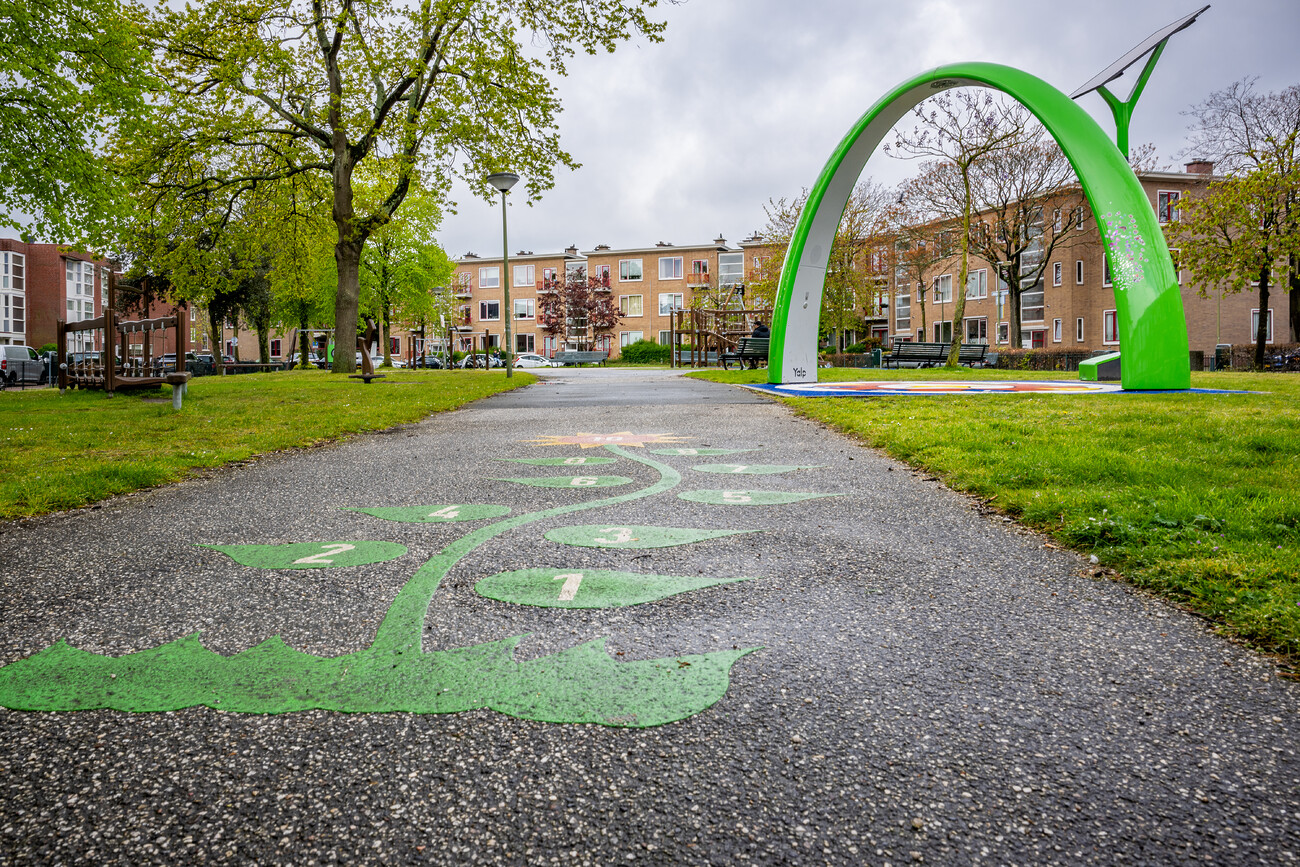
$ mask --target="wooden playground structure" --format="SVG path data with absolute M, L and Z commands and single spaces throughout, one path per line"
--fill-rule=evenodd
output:
M 695 367 L 720 366 L 723 354 L 737 351 L 740 339 L 751 335 L 755 326 L 761 323 L 770 327 L 772 310 L 762 308 L 750 310 L 741 307 L 729 309 L 687 308 L 673 311 L 670 318 L 670 363 L 672 367 Z
M 183 389 L 190 376 L 184 369 L 187 349 L 188 323 L 178 316 L 139 320 L 119 320 L 116 310 L 116 278 L 110 273 L 102 317 L 70 323 L 60 319 L 56 322 L 57 370 L 57 385 L 62 390 L 74 385 L 80 388 L 103 390 L 110 395 L 118 391 L 159 386 L 169 384 Z M 70 334 L 86 334 L 78 342 L 81 347 L 69 353 L 68 338 Z M 164 369 L 162 355 L 174 352 L 175 361 Z M 161 346 L 155 347 L 155 337 L 161 337 Z

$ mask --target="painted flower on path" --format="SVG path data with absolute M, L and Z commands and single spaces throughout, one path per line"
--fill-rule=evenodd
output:
M 547 435 L 535 440 L 525 441 L 541 445 L 577 445 L 584 449 L 611 445 L 637 447 L 643 447 L 647 444 L 677 443 L 689 439 L 669 434 L 636 434 L 629 431 L 607 434 L 581 433 L 566 436 L 558 435 Z

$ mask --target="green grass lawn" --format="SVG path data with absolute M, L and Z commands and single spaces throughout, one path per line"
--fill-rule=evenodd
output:
M 266 374 L 200 377 L 191 381 L 182 412 L 172 410 L 169 388 L 143 393 L 124 392 L 110 399 L 103 392 L 71 390 L 61 396 L 57 389 L 0 392 L 0 519 L 10 519 L 88 505 L 109 496 L 184 478 L 191 471 L 282 449 L 308 446 L 359 431 L 381 429 L 461 406 L 470 401 L 535 381 L 535 377 L 520 371 L 509 382 L 502 371 L 389 371 L 386 379 L 366 386 L 343 375 L 313 370 Z
M 1300 664 L 1300 375 L 1215 373 L 1192 375 L 1192 386 L 1268 392 L 1255 394 L 1069 395 L 979 395 L 963 396 L 782 399 L 798 413 L 829 424 L 908 463 L 934 473 L 953 488 L 987 499 L 991 505 L 1114 569 L 1129 580 L 1214 619 L 1259 648 L 1284 655 L 1292 665 Z M 1007 371 L 885 370 L 819 370 L 821 380 L 912 379 L 1072 379 L 1076 374 Z M 766 371 L 693 374 L 729 383 L 765 381 Z

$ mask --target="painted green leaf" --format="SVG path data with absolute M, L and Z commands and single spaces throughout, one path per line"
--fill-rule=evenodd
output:
M 498 460 L 514 462 L 537 466 L 584 466 L 605 465 L 615 463 L 618 459 L 606 457 L 586 456 L 577 456 L 564 458 L 517 458 L 513 459 L 503 458 Z
M 382 541 L 354 541 L 350 542 L 309 542 L 278 545 L 205 545 L 201 546 L 222 552 L 240 564 L 265 569 L 309 569 L 349 567 L 388 561 L 406 555 L 407 547 L 395 543 Z
M 681 448 L 669 448 L 650 450 L 652 454 L 670 456 L 717 456 L 755 451 L 758 449 L 734 449 L 712 448 L 699 448 L 683 447 Z
M 635 605 L 658 600 L 694 590 L 752 579 L 748 578 L 714 578 L 702 576 L 671 576 L 588 569 L 526 569 L 500 573 L 480 580 L 474 588 L 479 595 L 500 601 L 533 606 L 563 608 L 608 608 Z
M 546 656 L 516 662 L 513 652 L 522 635 L 473 646 L 432 652 L 364 650 L 336 657 L 319 657 L 296 650 L 276 636 L 231 657 L 207 650 L 196 633 L 162 646 L 118 657 L 101 656 L 60 642 L 0 669 L 0 707 L 26 711 L 68 711 L 104 708 L 133 712 L 165 712 L 201 705 L 233 713 L 273 714 L 318 709 L 357 713 L 456 713 L 483 707 L 518 718 L 557 723 L 588 723 L 627 727 L 649 727 L 685 719 L 713 705 L 726 693 L 731 665 L 754 648 L 629 661 L 615 660 L 601 638 Z
M 734 535 L 763 531 L 759 530 L 741 531 L 643 526 L 618 526 L 599 524 L 562 527 L 547 532 L 544 537 L 552 541 L 575 546 L 624 549 L 636 549 L 670 547 Z
M 519 484 L 538 487 L 559 488 L 572 488 L 577 489 L 610 487 L 624 485 L 632 482 L 632 478 L 621 476 L 561 476 L 557 477 L 501 478 L 493 480 L 512 482 Z
M 510 507 L 486 504 L 432 504 L 421 506 L 361 508 L 353 508 L 348 510 L 363 513 L 386 520 L 405 523 L 448 523 L 472 521 L 498 517 L 510 513 Z
M 691 467 L 696 471 L 708 473 L 725 474 L 760 475 L 784 473 L 802 469 L 821 468 L 822 465 L 766 465 L 720 464 L 707 464 Z
M 679 499 L 713 505 L 759 506 L 787 504 L 819 498 L 841 496 L 834 494 L 801 493 L 773 491 L 738 490 L 694 490 L 678 494 Z

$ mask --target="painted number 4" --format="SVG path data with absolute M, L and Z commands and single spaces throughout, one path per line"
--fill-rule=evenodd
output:
M 560 601 L 573 601 L 583 579 L 583 573 L 565 573 L 554 576 L 554 580 L 564 580 L 558 599 Z
M 293 561 L 294 565 L 304 564 L 317 565 L 331 565 L 335 556 L 347 551 L 354 550 L 356 546 L 351 544 L 326 544 L 321 552 Z
M 439 518 L 454 519 L 460 514 L 459 507 L 455 506 L 447 506 L 432 512 L 427 517 L 434 518 Z

